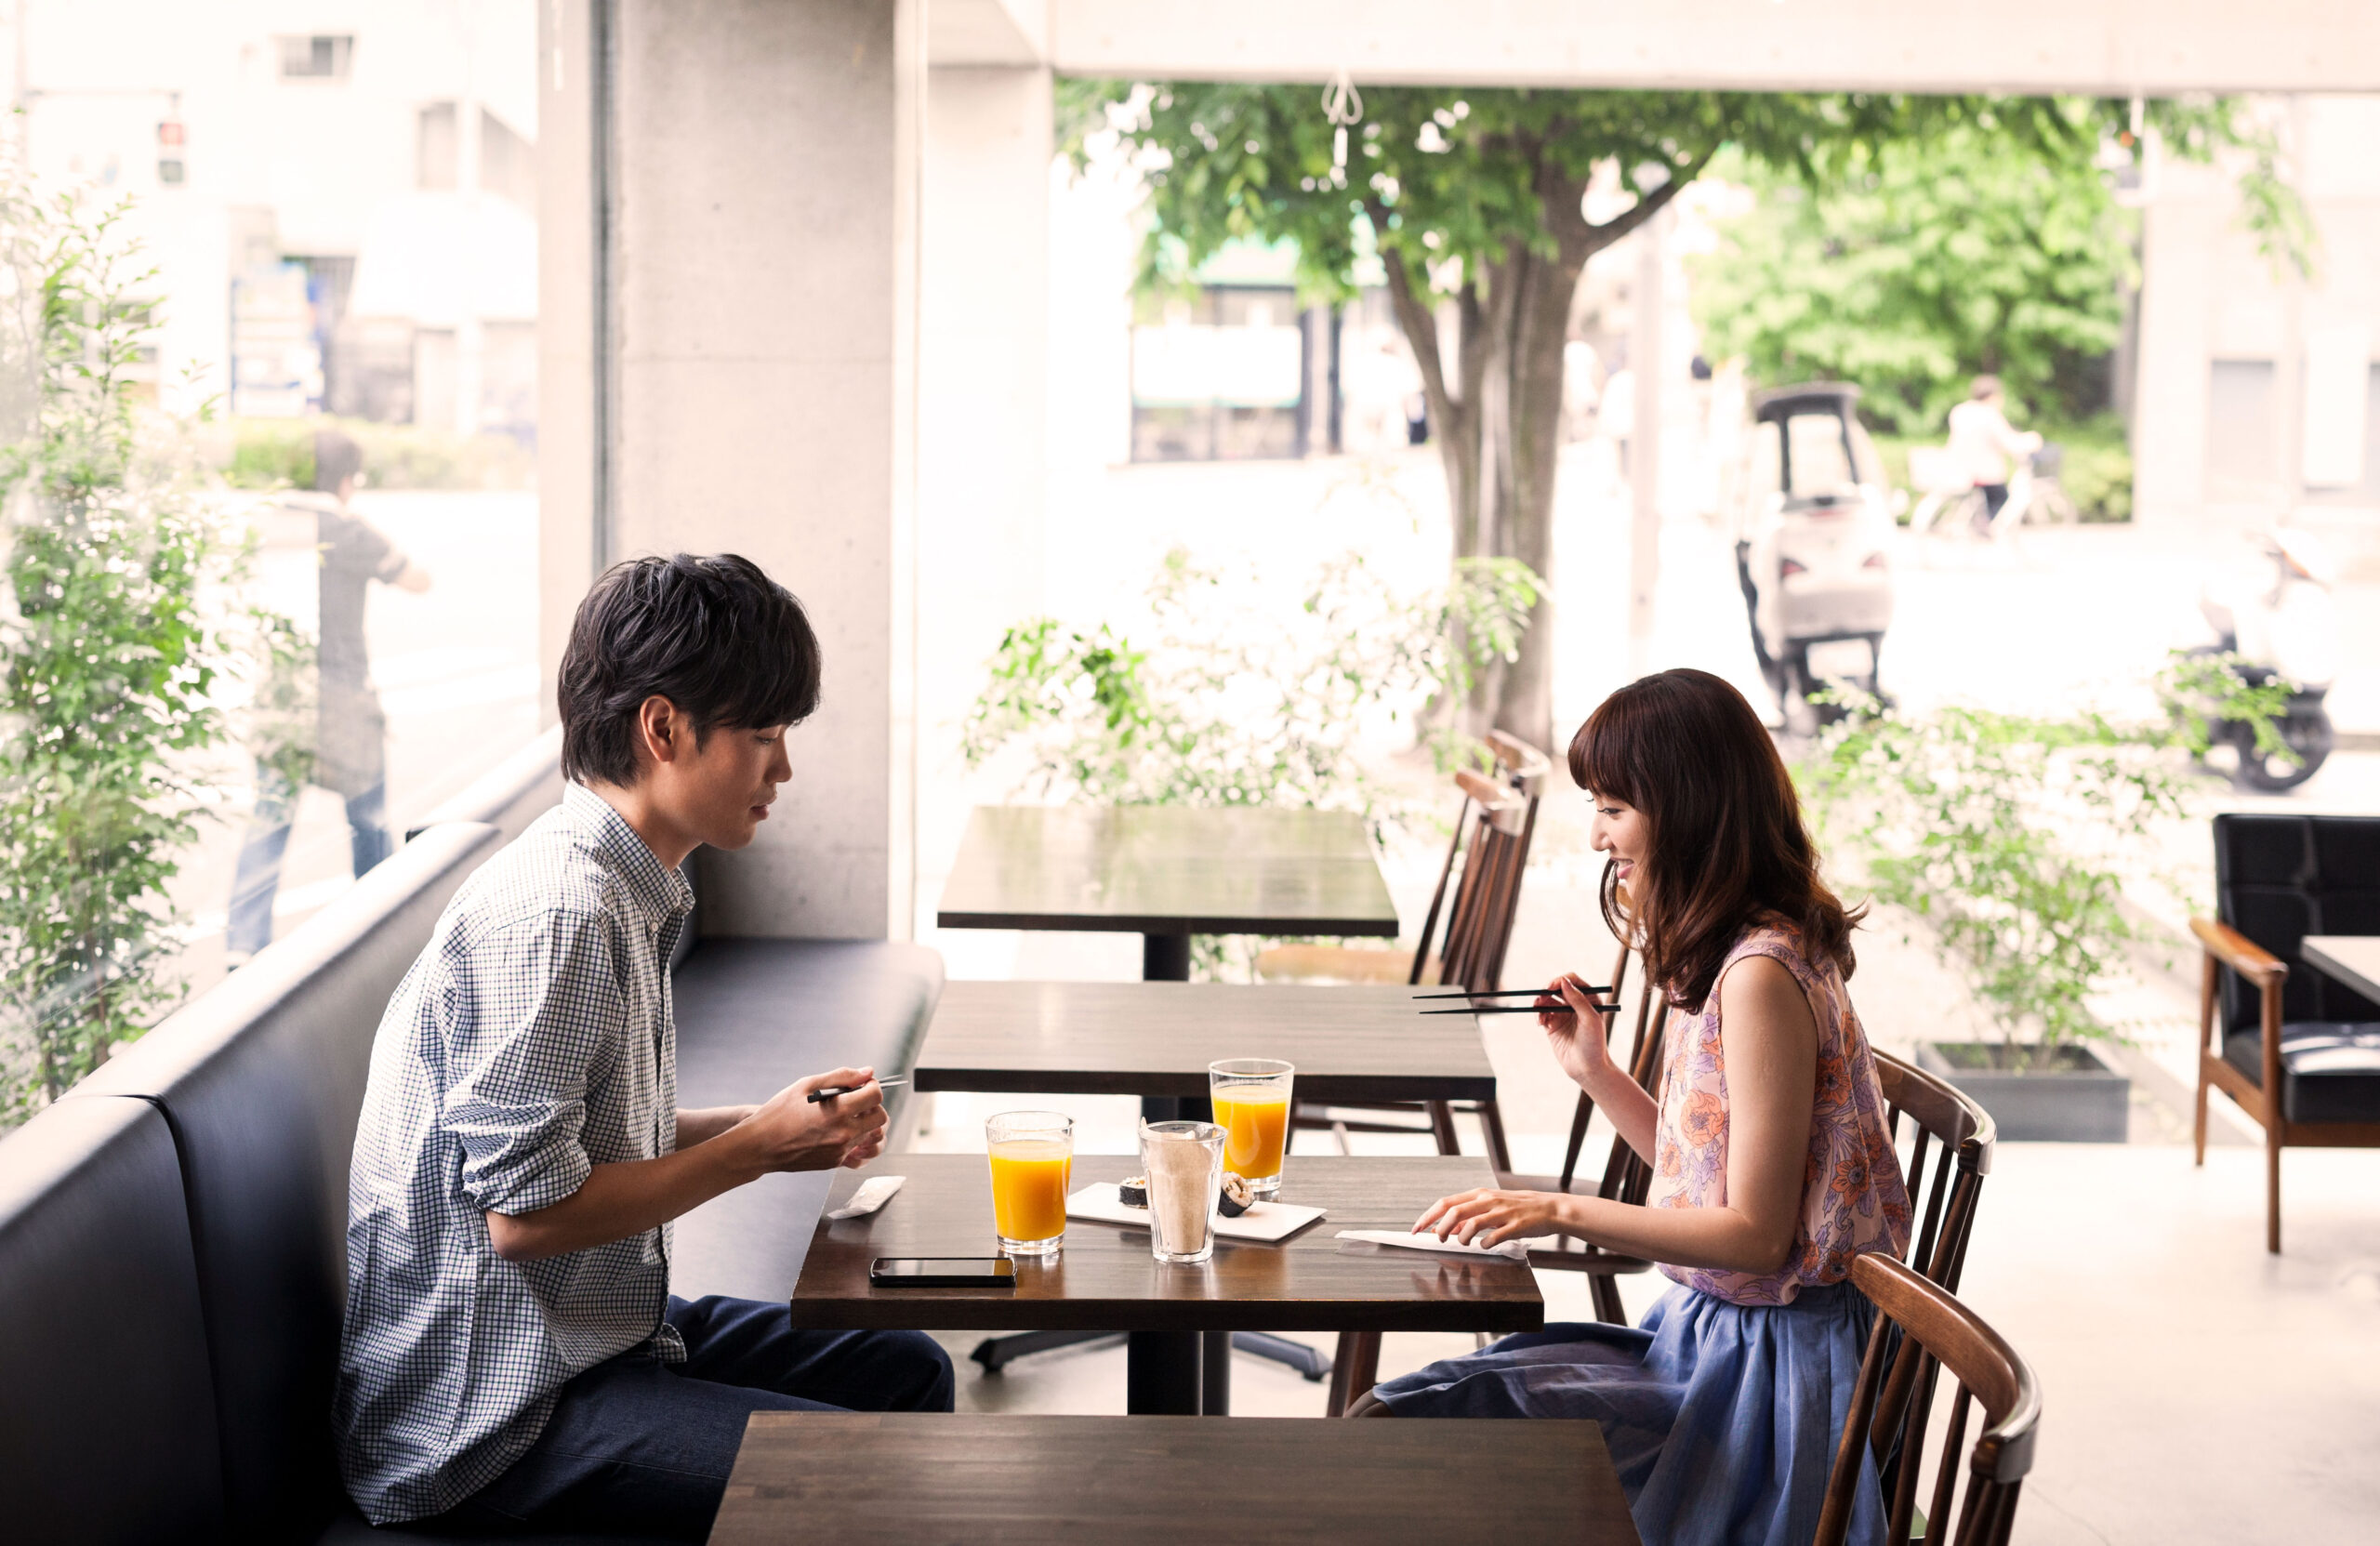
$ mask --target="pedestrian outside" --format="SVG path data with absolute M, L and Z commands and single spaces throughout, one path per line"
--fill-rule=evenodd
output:
M 362 478 L 362 448 L 347 434 L 327 430 L 315 434 L 312 490 L 290 494 L 284 502 L 290 513 L 313 522 L 318 577 L 318 618 L 312 674 L 315 704 L 311 756 L 258 752 L 257 802 L 237 864 L 226 942 L 228 961 L 237 968 L 272 940 L 274 900 L 299 797 L 307 781 L 342 797 L 350 827 L 352 871 L 359 878 L 388 857 L 393 844 L 387 815 L 385 720 L 372 679 L 364 626 L 369 588 L 376 582 L 416 593 L 428 590 L 431 577 L 350 506 Z

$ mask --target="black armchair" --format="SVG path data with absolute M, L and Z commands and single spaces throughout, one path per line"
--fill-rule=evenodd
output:
M 2204 948 L 2196 1136 L 2197 1162 L 2203 1164 L 2209 1088 L 2220 1088 L 2265 1129 L 2267 1153 L 2268 1249 L 2280 1251 L 2280 1163 L 2283 1146 L 2380 1147 L 2380 1005 L 2301 963 L 2298 953 L 2307 934 L 2380 934 L 2380 818 L 2234 814 L 2215 818 L 2218 919 L 2193 918 L 2190 926 Z

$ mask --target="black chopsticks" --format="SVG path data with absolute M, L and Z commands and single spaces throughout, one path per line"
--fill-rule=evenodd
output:
M 853 1086 L 841 1086 L 825 1087 L 813 1090 L 808 1097 L 809 1103 L 817 1103 L 867 1088 L 867 1084 Z M 911 1080 L 907 1075 L 868 1081 L 880 1089 L 906 1086 Z
M 1418 1012 L 1423 1015 L 1472 1014 L 1476 1015 L 1570 1012 L 1567 1006 L 1557 1009 L 1540 1010 L 1532 1005 L 1486 1005 L 1474 1008 L 1459 1008 L 1426 1010 Z M 1600 1012 L 1607 1014 L 1617 1013 L 1620 1006 L 1613 1003 L 1595 1006 Z
M 1547 988 L 1515 988 L 1512 989 L 1448 992 L 1417 994 L 1412 996 L 1416 999 L 1477 998 L 1549 996 L 1554 990 Z M 1610 991 L 1607 986 L 1589 984 L 1578 991 L 1593 994 L 1598 994 Z

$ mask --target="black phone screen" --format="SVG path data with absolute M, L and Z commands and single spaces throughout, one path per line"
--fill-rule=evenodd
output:
M 895 1286 L 1013 1287 L 1015 1272 L 1013 1262 L 1006 1257 L 979 1258 L 878 1258 L 872 1262 L 869 1276 L 872 1284 Z

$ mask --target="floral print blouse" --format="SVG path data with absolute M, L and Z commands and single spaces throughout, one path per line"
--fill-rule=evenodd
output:
M 1802 1209 L 1792 1254 L 1779 1271 L 1761 1275 L 1660 1264 L 1661 1273 L 1690 1288 L 1739 1305 L 1789 1303 L 1803 1287 L 1831 1284 L 1846 1278 L 1853 1257 L 1867 1250 L 1905 1251 L 1910 1238 L 1911 1206 L 1870 1047 L 1837 968 L 1829 960 L 1816 965 L 1805 955 L 1798 930 L 1772 921 L 1750 928 L 1732 948 L 1699 1016 L 1673 1010 L 1663 1055 L 1649 1207 L 1692 1208 L 1726 1205 L 1728 1156 L 1728 1096 L 1717 983 L 1739 959 L 1762 954 L 1782 962 L 1802 985 L 1817 1024 L 1818 1060 Z

